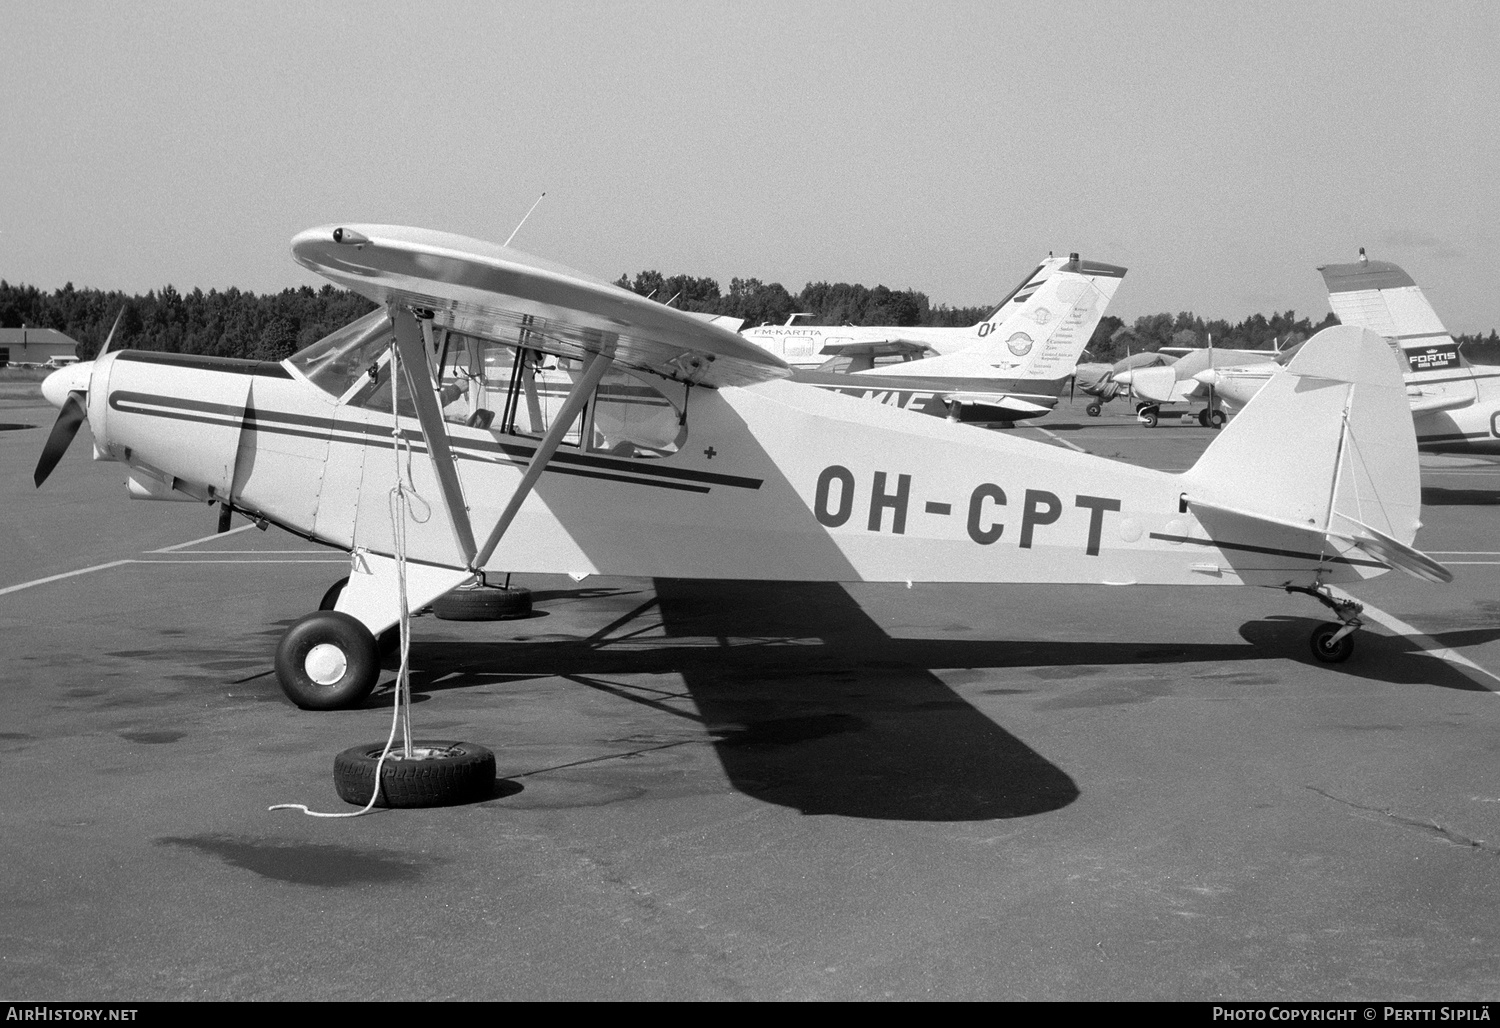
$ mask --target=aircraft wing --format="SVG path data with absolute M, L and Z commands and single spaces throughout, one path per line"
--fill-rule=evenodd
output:
M 292 248 L 297 263 L 381 304 L 394 302 L 432 311 L 436 326 L 575 359 L 597 352 L 612 357 L 617 364 L 648 371 L 670 379 L 709 386 L 743 385 L 791 375 L 783 361 L 721 325 L 588 277 L 579 272 L 503 246 L 451 234 L 398 226 L 356 224 L 313 228 L 294 237 Z
M 852 356 L 858 354 L 867 354 L 872 357 L 897 356 L 912 358 L 922 358 L 928 351 L 928 347 L 920 343 L 893 336 L 887 339 L 852 342 L 831 342 L 821 347 L 820 354 L 832 356 Z

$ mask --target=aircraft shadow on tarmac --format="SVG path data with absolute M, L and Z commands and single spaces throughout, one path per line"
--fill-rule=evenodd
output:
M 1500 490 L 1492 489 L 1452 489 L 1429 486 L 1424 486 L 1421 491 L 1421 501 L 1424 506 L 1477 506 L 1500 505 Z
M 1408 638 L 1369 631 L 1358 632 L 1355 654 L 1346 664 L 1319 665 L 1333 671 L 1364 679 L 1392 684 L 1423 685 L 1460 691 L 1493 691 L 1449 663 L 1426 653 Z M 1243 623 L 1239 630 L 1241 637 L 1254 646 L 1254 656 L 1271 657 L 1286 655 L 1304 661 L 1311 631 L 1319 622 L 1315 619 L 1283 615 Z M 1477 630 L 1470 632 L 1454 632 L 1432 637 L 1447 647 L 1480 643 L 1500 636 L 1500 630 Z
M 1072 778 L 967 703 L 928 668 L 1031 664 L 1010 644 L 890 639 L 842 588 L 835 584 L 656 580 L 656 595 L 588 640 L 424 646 L 414 659 L 413 694 L 475 684 L 482 680 L 464 673 L 484 668 L 488 684 L 499 667 L 546 668 L 549 674 L 702 724 L 733 786 L 749 795 L 806 813 L 914 821 L 964 821 L 1029 816 L 1065 807 L 1080 794 Z M 689 714 L 600 679 L 628 674 L 680 674 L 699 713 Z M 606 639 L 630 638 L 646 624 L 663 635 L 660 644 L 613 649 Z M 704 638 L 723 640 L 725 646 L 703 645 Z
M 703 725 L 732 785 L 747 795 L 812 814 L 909 821 L 964 821 L 1031 816 L 1066 807 L 1080 795 L 1071 777 L 971 705 L 930 670 L 1161 664 L 1284 658 L 1313 666 L 1306 642 L 1316 619 L 1282 615 L 1246 622 L 1238 630 L 1245 644 L 893 639 L 839 585 L 826 583 L 655 580 L 655 594 L 586 639 L 414 645 L 413 700 L 433 691 L 495 683 L 495 670 L 517 669 L 516 679 L 554 676 Z M 1485 687 L 1402 638 L 1365 631 L 1349 664 L 1314 666 L 1375 681 L 1474 691 Z M 688 713 L 607 679 L 630 674 L 680 674 L 698 713 Z

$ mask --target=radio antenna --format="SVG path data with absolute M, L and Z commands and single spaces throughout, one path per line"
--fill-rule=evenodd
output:
M 546 195 L 545 190 L 539 197 L 521 220 L 505 242 L 504 246 L 508 247 L 516 235 Z

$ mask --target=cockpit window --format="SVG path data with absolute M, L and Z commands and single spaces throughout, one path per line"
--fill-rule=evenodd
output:
M 430 362 L 444 419 L 449 423 L 500 434 L 539 439 L 547 433 L 582 373 L 582 363 L 525 347 L 438 329 L 433 332 Z M 687 436 L 680 405 L 661 390 L 653 377 L 615 368 L 604 376 L 586 408 L 563 439 L 565 445 L 593 452 L 635 459 L 661 458 L 679 451 Z M 405 373 L 392 374 L 393 327 L 385 310 L 379 308 L 294 355 L 288 360 L 316 385 L 350 405 L 390 415 L 393 387 L 399 416 L 417 417 Z
M 289 362 L 321 388 L 335 396 L 344 396 L 361 376 L 367 373 L 389 347 L 394 332 L 386 311 L 379 308 L 339 329 L 289 358 Z

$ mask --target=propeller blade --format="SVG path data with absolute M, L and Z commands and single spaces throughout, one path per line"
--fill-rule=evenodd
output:
M 124 307 L 122 306 L 103 344 L 95 356 L 95 360 L 103 356 L 108 352 L 123 316 Z
M 68 448 L 79 428 L 86 419 L 84 393 L 75 391 L 69 393 L 65 402 L 46 442 L 34 473 L 35 487 L 41 487 Z

